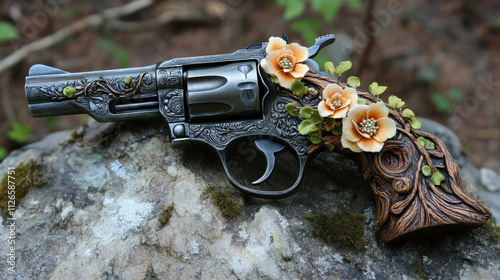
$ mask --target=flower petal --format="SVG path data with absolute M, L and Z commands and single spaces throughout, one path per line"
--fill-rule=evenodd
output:
M 321 101 L 318 105 L 318 111 L 321 117 L 328 117 L 333 114 L 334 114 L 335 111 L 330 108 L 325 101 Z
M 322 99 L 327 100 L 325 99 L 331 98 L 332 95 L 336 93 L 342 93 L 342 87 L 341 87 L 337 84 L 335 84 L 331 83 L 333 84 L 328 84 L 324 89 L 322 95 Z
M 347 118 L 343 118 L 342 121 L 343 126 L 342 127 L 342 138 L 344 138 L 344 137 L 348 140 L 352 142 L 356 142 L 360 140 L 362 137 L 358 132 L 355 126 L 356 126 L 352 121 L 351 119 Z
M 384 145 L 384 143 L 382 143 L 372 138 L 368 139 L 369 138 L 364 138 L 357 142 L 356 143 L 363 151 L 368 152 L 379 152 L 382 148 Z
M 308 49 L 306 47 L 300 46 L 300 45 L 296 43 L 293 43 L 289 45 L 284 48 L 291 50 L 292 51 L 294 56 L 297 58 L 297 62 L 302 62 L 308 59 L 309 55 L 308 53 Z
M 356 106 L 355 106 L 349 111 L 348 116 L 351 119 L 355 122 L 359 124 L 364 119 L 362 118 L 366 118 L 367 112 L 369 107 L 367 106 L 369 105 L 360 105 L 356 104 Z
M 339 100 L 341 100 L 341 106 L 337 109 L 341 109 L 350 105 L 351 101 L 351 100 L 341 96 L 340 95 Z
M 272 51 L 265 59 L 261 60 L 261 65 L 265 72 L 271 75 L 275 76 L 277 72 L 281 71 L 281 67 L 279 66 L 280 52 L 278 51 Z
M 348 110 L 348 108 L 347 106 L 343 108 L 340 108 L 336 109 L 334 114 L 330 117 L 333 118 L 337 119 L 340 118 L 345 118 L 347 114 Z
M 274 51 L 285 48 L 286 44 L 286 41 L 279 37 L 270 37 L 269 42 L 266 48 L 266 53 L 269 54 Z
M 376 139 L 376 140 L 380 142 L 384 142 L 388 139 L 394 137 L 396 133 L 396 127 L 395 122 L 391 119 L 387 117 L 385 117 L 377 120 L 377 126 L 379 126 L 378 132 L 372 137 Z
M 362 149 L 358 146 L 356 142 L 354 142 L 347 140 L 344 136 L 344 134 L 342 134 L 341 141 L 343 147 L 346 148 L 347 148 L 354 152 L 362 152 Z
M 379 118 L 387 117 L 389 113 L 388 109 L 384 103 L 382 102 L 377 102 L 379 103 L 370 104 L 367 114 L 368 119 L 369 118 L 372 118 L 376 120 L 381 119 Z
M 305 74 L 309 71 L 309 67 L 307 65 L 301 64 L 295 64 L 294 70 L 289 73 L 292 75 L 296 78 L 303 78 Z
M 283 87 L 289 89 L 291 89 L 291 85 L 294 79 L 295 79 L 290 73 L 286 73 L 282 71 L 280 71 L 276 73 L 276 77 L 277 76 L 279 80 L 279 84 Z
M 345 87 L 343 91 L 342 96 L 346 98 L 351 100 L 351 101 L 349 105 L 349 110 L 351 109 L 357 104 L 358 100 L 358 96 L 357 91 L 353 88 L 349 87 Z

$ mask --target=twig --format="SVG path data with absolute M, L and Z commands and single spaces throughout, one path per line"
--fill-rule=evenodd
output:
M 218 19 L 217 15 L 210 13 L 203 9 L 197 7 L 189 2 L 183 1 L 175 1 L 166 8 L 166 11 L 151 19 L 138 22 L 129 22 L 116 19 L 106 24 L 104 28 L 107 31 L 131 32 L 135 32 L 144 30 L 153 29 L 174 21 L 191 21 L 207 22 L 214 21 Z
M 117 19 L 124 16 L 129 15 L 150 6 L 154 3 L 154 0 L 137 0 L 122 6 L 108 9 L 99 14 L 92 15 L 78 21 L 54 33 L 43 38 L 23 46 L 2 60 L 0 62 L 0 73 L 20 62 L 31 53 L 45 49 L 54 45 L 73 35 L 89 28 L 96 28 L 111 20 Z

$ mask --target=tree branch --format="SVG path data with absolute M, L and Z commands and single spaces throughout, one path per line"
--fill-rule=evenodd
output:
M 78 21 L 52 34 L 23 46 L 2 60 L 0 62 L 0 73 L 8 69 L 21 61 L 30 54 L 52 46 L 62 41 L 66 38 L 83 31 L 88 28 L 95 28 L 100 26 L 108 21 L 117 19 L 124 16 L 129 15 L 148 7 L 154 3 L 154 0 L 138 0 L 121 6 L 108 9 L 99 14 L 92 15 Z

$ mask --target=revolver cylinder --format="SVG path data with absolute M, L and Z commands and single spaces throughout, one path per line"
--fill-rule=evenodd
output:
M 188 107 L 188 115 L 190 122 L 199 122 L 208 120 L 235 119 L 246 119 L 260 116 L 261 112 L 257 66 L 255 61 L 241 61 L 217 66 L 192 68 L 187 70 L 187 81 L 186 96 Z

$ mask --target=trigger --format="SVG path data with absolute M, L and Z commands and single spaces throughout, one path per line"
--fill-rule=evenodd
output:
M 270 140 L 260 139 L 262 140 L 255 140 L 255 143 L 257 147 L 260 151 L 262 151 L 265 156 L 267 161 L 267 165 L 266 170 L 262 177 L 251 183 L 255 185 L 261 183 L 267 179 L 269 177 L 273 170 L 275 163 L 275 153 L 282 151 L 285 147 L 284 145 L 274 142 Z

